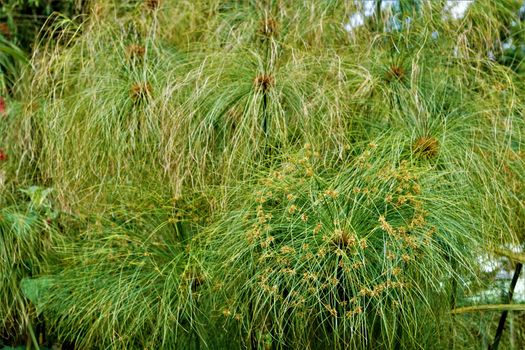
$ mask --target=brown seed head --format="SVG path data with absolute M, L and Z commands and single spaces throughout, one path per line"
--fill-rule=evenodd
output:
M 439 151 L 439 141 L 435 138 L 431 136 L 423 136 L 416 139 L 412 147 L 414 153 L 420 156 L 428 159 L 436 157 Z
M 389 69 L 389 70 L 386 77 L 389 82 L 391 81 L 395 81 L 395 80 L 399 81 L 403 80 L 406 74 L 405 70 L 403 67 L 396 65 L 392 65 Z
M 134 44 L 130 44 L 132 45 L 127 46 L 126 51 L 127 57 L 130 59 L 141 59 L 144 57 L 145 53 L 145 47 L 140 45 Z
M 145 3 L 146 7 L 152 10 L 153 10 L 157 9 L 160 5 L 161 0 L 145 0 Z
M 276 36 L 278 32 L 278 29 L 279 25 L 277 21 L 271 18 L 265 18 L 260 21 L 260 25 L 259 32 L 261 35 L 268 38 L 269 37 Z
M 340 247 L 349 247 L 354 246 L 357 242 L 356 238 L 352 235 L 351 235 L 347 232 L 346 231 L 337 229 L 335 232 L 334 239 L 334 243 Z
M 254 84 L 256 88 L 264 92 L 268 91 L 270 87 L 274 85 L 274 79 L 271 75 L 265 74 L 261 74 L 256 77 L 254 81 Z
M 130 90 L 130 94 L 133 100 L 137 101 L 141 99 L 145 99 L 146 98 L 151 97 L 152 89 L 150 84 L 148 83 L 142 82 L 138 82 L 133 84 Z

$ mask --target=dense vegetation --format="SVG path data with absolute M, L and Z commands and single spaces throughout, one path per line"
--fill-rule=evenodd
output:
M 256 349 L 476 349 L 492 341 L 499 314 L 452 313 L 460 305 L 472 305 L 475 295 L 493 281 L 483 271 L 480 256 L 510 245 L 521 248 L 525 239 L 525 94 L 518 60 L 501 46 L 503 41 L 521 34 L 517 1 L 476 0 L 462 20 L 443 19 L 446 2 L 401 1 L 401 6 L 385 7 L 360 26 L 346 31 L 344 23 L 360 3 L 340 1 L 153 1 L 92 1 L 83 5 L 87 15 L 73 19 L 54 16 L 28 62 L 12 42 L 4 76 L 0 132 L 0 335 L 7 345 L 49 346 L 56 342 L 75 349 L 245 348 Z M 516 330 L 501 340 L 510 348 L 525 343 L 524 325 L 516 321 Z

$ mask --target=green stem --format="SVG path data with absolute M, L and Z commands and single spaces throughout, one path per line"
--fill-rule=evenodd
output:
M 30 320 L 28 322 L 28 330 L 32 341 L 34 346 L 35 346 L 36 350 L 40 350 L 38 342 L 34 333 L 32 324 Z
M 375 11 L 376 21 L 376 29 L 378 32 L 381 28 L 382 21 L 381 16 L 381 8 L 382 0 L 376 0 L 376 4 L 375 2 L 376 7 Z

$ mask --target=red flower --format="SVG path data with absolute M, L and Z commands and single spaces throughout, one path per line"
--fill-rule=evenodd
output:
M 6 111 L 6 103 L 4 98 L 0 96 L 0 114 L 4 114 Z
M 8 159 L 8 155 L 5 153 L 3 149 L 0 149 L 0 161 L 6 161 Z

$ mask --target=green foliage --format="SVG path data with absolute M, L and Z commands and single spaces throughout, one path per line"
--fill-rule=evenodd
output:
M 55 214 L 47 197 L 50 193 L 49 189 L 44 189 L 33 187 L 23 192 L 30 193 L 39 193 L 39 197 L 31 196 L 27 202 L 23 198 L 18 198 L 18 205 L 4 206 L 0 212 L 0 239 L 2 248 L 0 252 L 1 263 L 0 268 L 0 277 L 2 288 L 0 295 L 0 325 L 2 337 L 9 336 L 15 337 L 30 324 L 30 318 L 34 313 L 33 308 L 24 296 L 20 288 L 20 283 L 23 278 L 35 276 L 48 270 L 49 255 L 53 248 L 54 244 L 61 240 L 52 219 Z
M 28 60 L 25 53 L 19 48 L 11 42 L 0 36 L 0 91 L 5 91 L 8 89 L 12 89 L 18 78 L 19 78 L 20 72 Z
M 117 348 L 122 349 L 181 345 L 186 343 L 198 326 L 193 322 L 197 314 L 196 305 L 199 300 L 198 289 L 203 278 L 197 270 L 198 264 L 185 250 L 184 245 L 173 240 L 174 230 L 160 227 L 153 227 L 149 238 L 144 238 L 146 227 L 138 233 L 134 223 L 142 218 L 132 218 L 122 225 L 95 224 L 86 228 L 86 232 L 82 232 L 83 240 L 63 246 L 63 265 L 57 265 L 53 275 L 26 281 L 27 295 L 32 294 L 38 310 L 44 310 L 48 322 L 59 339 L 69 340 L 84 348 Z
M 370 22 L 347 32 L 342 24 L 356 9 L 355 2 L 203 1 L 100 1 L 93 1 L 83 22 L 62 18 L 49 25 L 49 41 L 42 40 L 17 85 L 19 101 L 13 102 L 2 126 L 2 145 L 10 157 L 1 161 L 3 261 L 0 274 L 9 288 L 0 289 L 2 328 L 14 334 L 17 326 L 31 330 L 31 320 L 45 320 L 50 338 L 82 348 L 126 349 L 145 348 L 249 348 L 462 349 L 474 336 L 472 318 L 453 316 L 449 311 L 483 285 L 478 254 L 503 244 L 523 244 L 525 207 L 524 87 L 516 72 L 488 57 L 508 25 L 510 7 L 487 0 L 476 0 L 463 20 L 443 20 L 444 2 L 403 2 L 401 7 L 383 11 Z
M 466 176 L 450 171 L 455 165 L 428 159 L 446 152 L 447 144 L 440 142 L 439 149 L 423 153 L 401 138 L 386 135 L 360 150 L 357 156 L 345 160 L 335 171 L 324 166 L 309 145 L 302 156 L 292 158 L 253 185 L 244 184 L 240 201 L 208 232 L 202 233 L 208 240 L 207 254 L 212 260 L 207 264 L 214 269 L 215 283 L 220 286 L 217 303 L 223 304 L 223 313 L 234 322 L 239 322 L 247 335 L 262 343 L 262 338 L 267 333 L 278 347 L 286 345 L 292 347 L 391 348 L 397 346 L 404 348 L 446 348 L 446 337 L 438 335 L 447 329 L 450 319 L 450 295 L 458 292 L 454 289 L 473 278 L 472 262 L 485 237 L 490 237 L 494 228 L 484 227 L 483 208 L 476 207 L 481 199 L 479 187 Z M 423 327 L 420 323 L 424 319 L 428 323 Z

